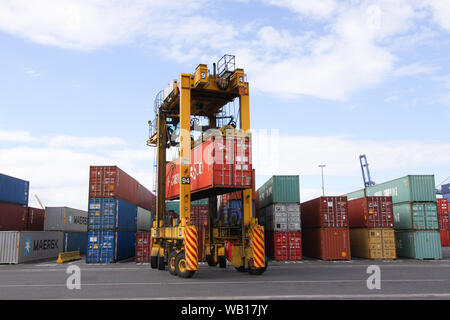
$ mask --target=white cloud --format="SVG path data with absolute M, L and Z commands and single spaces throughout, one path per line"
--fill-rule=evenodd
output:
M 89 167 L 93 165 L 117 165 L 139 181 L 149 189 L 153 187 L 153 151 L 149 147 L 145 147 L 133 149 L 120 139 L 104 137 L 89 137 L 91 138 L 63 136 L 32 138 L 37 140 L 41 143 L 31 146 L 25 144 L 30 141 L 31 133 L 21 131 L 21 138 L 15 140 L 16 146 L 12 147 L 0 145 L 0 167 L 2 173 L 30 181 L 30 205 L 39 206 L 34 197 L 36 193 L 45 206 L 70 206 L 86 210 L 88 195 Z M 1 135 L 19 137 L 17 132 L 0 131 L 0 141 Z M 102 143 L 114 146 L 112 150 L 103 147 Z M 146 160 L 143 164 L 138 161 Z
M 34 142 L 38 140 L 36 137 L 32 136 L 29 132 L 25 131 L 14 131 L 0 130 L 0 141 L 13 142 Z
M 385 0 L 337 1 L 333 0 L 309 1 L 279 0 L 261 0 L 265 4 L 284 8 L 301 17 L 299 25 L 288 30 L 274 27 L 275 22 L 265 19 L 265 25 L 249 21 L 234 21 L 232 17 L 220 16 L 214 13 L 214 5 L 204 0 L 177 0 L 166 2 L 151 0 L 137 0 L 124 2 L 117 0 L 43 0 L 38 3 L 22 0 L 5 0 L 0 3 L 0 29 L 38 43 L 79 50 L 93 50 L 113 45 L 136 42 L 148 47 L 164 58 L 180 62 L 216 60 L 223 53 L 236 53 L 240 66 L 245 66 L 253 88 L 264 92 L 293 97 L 305 95 L 334 100 L 344 100 L 359 90 L 379 85 L 392 71 L 396 58 L 392 52 L 392 37 L 401 36 L 413 29 L 417 20 L 423 18 L 422 7 L 417 5 L 418 1 L 399 0 L 395 1 Z M 433 0 L 433 8 L 445 9 L 441 1 Z M 312 19 L 315 23 L 318 17 L 320 27 L 303 23 Z M 205 16 L 203 12 L 213 12 Z
M 40 75 L 40 74 L 37 70 L 30 68 L 25 68 L 25 72 L 29 77 L 34 78 L 39 77 Z
M 263 0 L 265 3 L 281 7 L 285 7 L 297 13 L 304 15 L 311 15 L 315 17 L 321 18 L 325 18 L 330 16 L 334 11 L 337 5 L 335 0 L 319 0 L 321 1 L 313 0 L 304 0 L 300 1 L 296 0 Z
M 398 176 L 418 170 L 426 174 L 430 166 L 448 167 L 450 163 L 450 143 L 437 141 L 392 140 L 388 141 L 360 140 L 345 136 L 284 136 L 275 131 L 257 132 L 253 134 L 253 164 L 258 175 L 295 174 L 302 176 L 319 176 L 318 164 L 326 164 L 326 175 L 338 177 L 343 181 L 360 175 L 359 155 L 365 153 L 369 158 L 372 168 L 379 176 L 384 172 L 399 172 Z M 37 137 L 41 141 L 45 142 L 41 145 L 26 146 L 27 140 L 19 141 L 15 147 L 0 146 L 0 167 L 2 173 L 14 176 L 30 181 L 30 205 L 38 206 L 33 194 L 37 194 L 43 203 L 48 206 L 59 206 L 66 205 L 86 210 L 89 175 L 89 166 L 94 165 L 117 165 L 139 181 L 149 189 L 153 189 L 153 164 L 154 150 L 148 147 L 130 148 L 127 144 L 115 147 L 113 151 L 106 149 L 90 149 L 83 151 L 74 145 L 50 146 L 47 138 Z M 311 198 L 321 193 L 307 185 L 302 184 L 302 199 Z M 340 194 L 342 190 L 331 190 L 327 189 L 327 194 Z M 32 137 L 29 133 L 23 136 Z
M 431 7 L 433 14 L 433 18 L 436 23 L 442 28 L 445 30 L 450 32 L 450 2 L 447 0 L 423 0 L 424 5 L 427 5 Z
M 0 4 L 0 29 L 38 43 L 79 50 L 90 50 L 132 41 L 136 38 L 143 35 L 152 28 L 158 29 L 158 25 L 153 23 L 153 19 L 164 19 L 183 12 L 190 12 L 198 7 L 198 1 L 192 0 L 175 0 L 163 2 L 155 0 L 138 0 L 125 2 L 118 0 L 42 0 L 38 1 L 16 0 L 2 0 Z
M 49 140 L 48 146 L 57 148 L 60 147 L 70 147 L 91 148 L 95 148 L 117 146 L 122 146 L 126 144 L 125 140 L 121 138 L 113 137 L 79 137 L 60 135 L 52 137 Z
M 327 164 L 327 175 L 346 177 L 347 176 L 360 176 L 359 154 L 366 154 L 378 172 L 394 170 L 405 172 L 405 170 L 422 169 L 426 170 L 431 166 L 450 166 L 450 143 L 446 142 L 432 141 L 395 140 L 388 141 L 360 140 L 343 136 L 325 136 L 321 137 L 311 136 L 278 136 L 269 141 L 266 136 L 254 134 L 253 139 L 254 152 L 253 161 L 256 171 L 263 175 L 284 174 L 317 175 L 317 164 Z
M 398 67 L 395 71 L 394 69 L 394 75 L 399 77 L 408 76 L 422 75 L 427 74 L 431 74 L 435 73 L 438 69 L 437 67 L 433 66 L 427 65 L 421 62 L 417 62 L 415 63 L 414 63 Z

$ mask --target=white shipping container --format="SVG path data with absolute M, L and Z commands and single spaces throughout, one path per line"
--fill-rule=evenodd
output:
M 301 231 L 300 209 L 300 205 L 296 203 L 284 203 L 282 204 L 278 203 L 267 206 L 264 210 L 266 225 L 267 230 L 274 231 Z
M 46 259 L 57 258 L 58 254 L 63 251 L 63 232 L 53 231 L 0 231 L 0 264 L 15 264 Z
M 150 231 L 150 230 L 152 226 L 152 219 L 153 219 L 151 211 L 149 211 L 138 206 L 137 211 L 137 231 Z
M 86 211 L 71 208 L 67 207 L 46 207 L 45 214 L 44 231 L 55 231 L 78 232 L 87 232 L 88 220 L 88 212 Z

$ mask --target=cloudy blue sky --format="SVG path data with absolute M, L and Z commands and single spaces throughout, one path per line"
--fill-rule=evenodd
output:
M 237 65 L 245 69 L 251 89 L 251 120 L 255 135 L 254 159 L 258 187 L 272 174 L 299 174 L 301 178 L 301 198 L 305 200 L 321 194 L 320 164 L 325 163 L 325 188 L 327 194 L 338 194 L 362 188 L 362 181 L 358 157 L 362 152 L 367 155 L 374 180 L 380 182 L 409 174 L 435 174 L 437 184 L 450 176 L 450 140 L 448 135 L 450 120 L 450 2 L 446 0 L 296 0 L 241 0 L 237 1 L 175 0 L 170 1 L 140 0 L 119 1 L 115 0 L 2 0 L 0 6 L 0 172 L 30 180 L 32 196 L 36 193 L 46 205 L 66 205 L 86 209 L 89 165 L 117 164 L 152 189 L 153 150 L 144 145 L 148 134 L 147 121 L 153 117 L 153 102 L 155 95 L 182 72 L 192 72 L 199 63 L 211 65 L 225 53 L 236 55 Z

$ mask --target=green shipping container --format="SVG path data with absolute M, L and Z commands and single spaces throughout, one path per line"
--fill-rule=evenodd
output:
M 436 203 L 422 203 L 412 202 L 408 203 L 397 204 L 393 205 L 394 225 L 395 230 L 439 230 L 437 206 Z
M 355 199 L 359 199 L 365 197 L 365 189 L 360 189 L 362 190 L 359 190 L 342 195 L 343 196 L 347 196 L 347 200 L 349 201 Z
M 259 208 L 265 207 L 273 203 L 300 203 L 300 196 L 299 175 L 294 176 L 273 176 L 258 189 L 259 197 Z
M 417 259 L 442 259 L 442 250 L 439 231 L 396 231 L 395 235 L 396 237 L 396 242 L 397 256 L 410 258 Z
M 179 201 L 166 201 L 166 211 L 173 211 L 179 214 Z
M 410 175 L 390 181 L 366 188 L 366 196 L 392 196 L 393 204 L 405 202 L 436 202 L 435 185 L 435 180 L 434 175 Z

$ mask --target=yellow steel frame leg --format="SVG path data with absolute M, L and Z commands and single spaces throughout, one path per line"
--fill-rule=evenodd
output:
M 191 109 L 191 74 L 181 74 L 180 78 L 180 185 L 180 211 L 181 226 L 183 230 L 187 268 L 188 270 L 193 271 L 198 270 L 198 240 L 196 228 L 190 225 L 191 200 L 190 179 L 191 149 L 190 121 Z

